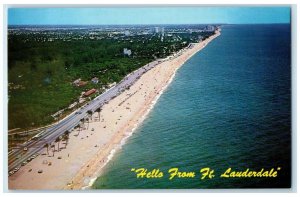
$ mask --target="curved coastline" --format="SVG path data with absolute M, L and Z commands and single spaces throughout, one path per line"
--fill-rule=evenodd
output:
M 22 170 L 8 180 L 10 189 L 65 189 L 70 190 L 89 189 L 101 174 L 105 165 L 110 161 L 118 150 L 120 150 L 127 140 L 145 119 L 160 97 L 167 88 L 174 78 L 178 69 L 190 58 L 206 46 L 210 42 L 221 34 L 219 30 L 214 35 L 186 50 L 176 57 L 161 63 L 151 70 L 145 73 L 131 88 L 112 100 L 106 105 L 101 113 L 99 120 L 97 122 L 98 114 L 92 115 L 95 121 L 91 123 L 86 131 L 83 131 L 76 136 L 71 136 L 68 147 L 57 152 L 63 159 L 57 160 L 57 156 L 52 158 L 46 155 L 39 156 Z M 38 170 L 42 168 L 47 170 L 42 174 L 34 173 L 28 174 L 31 169 Z M 43 164 L 45 160 L 50 161 L 52 166 L 48 166 Z M 90 131 L 92 127 L 96 131 Z M 123 105 L 124 100 L 128 103 Z
M 207 46 L 207 44 L 217 37 L 221 34 L 219 29 L 216 34 L 210 37 L 208 42 L 205 42 L 204 45 L 197 50 L 190 54 L 190 56 L 186 59 L 176 68 L 171 76 L 168 80 L 166 84 L 162 87 L 160 91 L 151 103 L 144 114 L 143 115 L 134 126 L 131 130 L 131 132 L 127 132 L 126 135 L 115 148 L 111 150 L 110 154 L 107 156 L 107 160 L 104 165 L 100 168 L 98 172 L 96 172 L 94 176 L 90 180 L 88 185 L 81 187 L 81 189 L 90 189 L 93 185 L 97 178 L 101 175 L 102 171 L 102 170 L 111 159 L 112 161 L 114 154 L 115 156 L 116 151 L 120 150 L 130 136 L 132 136 L 133 132 L 137 129 L 146 118 L 149 114 L 161 96 L 164 92 L 169 86 L 172 82 L 175 77 L 177 72 L 179 68 L 184 65 L 185 62 L 198 52 L 200 51 Z

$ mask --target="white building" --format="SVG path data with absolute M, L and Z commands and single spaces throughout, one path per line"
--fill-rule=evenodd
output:
M 131 34 L 129 30 L 125 30 L 124 34 L 126 35 L 124 36 L 130 36 L 130 34 Z
M 99 80 L 97 77 L 95 77 L 91 79 L 91 82 L 95 84 L 98 84 Z
M 81 78 L 79 78 L 77 79 L 74 81 L 73 80 L 73 85 L 76 86 L 78 86 L 79 82 L 80 84 Z
M 124 48 L 123 50 L 123 54 L 126 55 L 130 56 L 132 53 L 130 49 Z

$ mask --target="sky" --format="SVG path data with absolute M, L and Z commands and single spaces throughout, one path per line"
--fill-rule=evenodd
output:
M 91 8 L 8 8 L 8 24 L 11 25 L 95 25 L 118 24 L 209 24 L 216 23 L 239 24 L 255 24 L 278 23 L 290 23 L 290 7 L 176 7 L 113 7 Z

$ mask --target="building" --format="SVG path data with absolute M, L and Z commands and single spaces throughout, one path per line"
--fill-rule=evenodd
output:
M 76 79 L 74 82 L 73 80 L 73 84 L 74 86 L 78 86 L 78 85 L 81 80 L 81 78 Z
M 155 27 L 155 33 L 159 33 L 159 27 Z
M 130 49 L 124 48 L 123 50 L 123 54 L 126 55 L 130 56 L 132 53 Z
M 87 83 L 87 81 L 81 81 L 80 77 L 78 80 L 77 78 L 74 82 L 73 80 L 73 85 L 79 87 L 85 86 Z
M 91 95 L 95 93 L 96 91 L 96 89 L 90 89 L 92 90 L 88 90 L 88 91 L 84 93 L 84 97 L 85 95 L 86 97 Z
M 215 27 L 211 25 L 209 25 L 205 27 L 204 30 L 204 31 L 208 32 L 212 32 L 215 31 Z
M 99 80 L 97 77 L 95 77 L 91 79 L 91 82 L 95 84 L 98 84 Z
M 85 86 L 88 82 L 84 81 L 80 81 L 77 86 L 77 87 L 81 87 Z
M 72 84 L 75 86 L 80 87 L 84 86 L 88 83 L 85 81 L 81 81 L 81 78 L 78 79 L 75 80 L 75 82 L 74 80 Z
M 124 34 L 126 35 L 124 36 L 130 36 L 131 34 L 129 30 L 125 30 Z
M 108 88 L 111 88 L 115 86 L 116 84 L 116 82 L 114 82 L 110 84 L 109 83 Z

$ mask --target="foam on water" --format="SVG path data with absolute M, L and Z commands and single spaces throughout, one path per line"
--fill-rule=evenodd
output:
M 113 161 L 109 162 L 100 177 L 95 182 L 92 188 L 122 188 L 126 189 L 141 188 L 214 188 L 288 187 L 290 183 L 290 102 L 290 53 L 289 26 L 279 25 L 259 25 L 255 26 L 238 26 L 224 27 L 222 35 L 185 63 L 184 67 L 173 74 L 168 83 L 168 91 L 162 90 L 132 131 L 126 134 L 128 136 L 137 129 L 135 137 L 128 137 L 121 142 L 122 150 L 113 153 Z M 217 175 L 229 167 L 240 170 L 248 168 L 258 170 L 262 168 L 268 169 L 274 167 L 281 166 L 280 178 L 274 179 L 222 179 L 217 176 L 211 180 L 202 181 L 198 176 L 194 179 L 180 179 L 168 180 L 168 176 L 158 179 L 136 179 L 130 168 L 144 167 L 150 170 L 158 168 L 166 173 L 170 167 L 176 167 L 188 171 L 198 171 L 202 167 L 208 167 L 215 169 Z M 148 119 L 140 124 L 144 118 Z M 148 115 L 151 110 L 151 116 Z
M 120 143 L 115 146 L 116 147 L 112 149 L 106 159 L 104 164 L 98 170 L 94 175 L 95 176 L 91 177 L 89 182 L 87 186 L 83 186 L 82 188 L 83 190 L 88 189 L 90 189 L 92 185 L 93 185 L 100 173 L 102 168 L 104 168 L 113 158 L 116 152 L 121 149 L 125 145 L 127 140 L 133 133 L 141 124 L 146 118 L 153 108 L 161 96 L 173 80 L 179 67 L 174 71 L 174 72 L 166 84 L 167 85 L 164 85 L 151 103 L 144 114 L 139 118 L 137 122 L 130 131 L 126 131 L 124 136 L 120 142 Z

